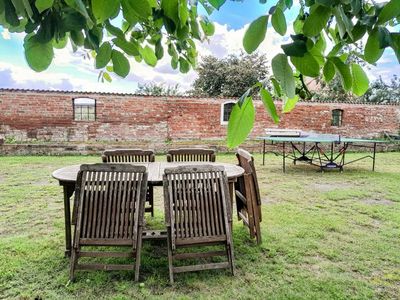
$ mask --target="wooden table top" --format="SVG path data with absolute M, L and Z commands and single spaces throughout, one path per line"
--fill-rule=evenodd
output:
M 162 184 L 164 169 L 173 167 L 189 165 L 204 165 L 223 166 L 227 174 L 228 179 L 233 180 L 240 176 L 244 173 L 244 169 L 234 164 L 215 162 L 149 162 L 145 163 L 131 163 L 134 165 L 142 165 L 147 167 L 148 173 L 148 181 L 153 184 Z M 71 183 L 76 182 L 78 172 L 80 168 L 80 165 L 73 165 L 64 167 L 54 171 L 52 174 L 53 177 L 61 182 L 67 183 Z

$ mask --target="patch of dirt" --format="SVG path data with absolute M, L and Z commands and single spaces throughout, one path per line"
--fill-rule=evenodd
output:
M 338 189 L 349 188 L 353 187 L 353 185 L 352 184 L 344 183 L 314 183 L 310 185 L 310 187 L 321 192 L 326 192 Z
M 261 200 L 262 204 L 266 204 L 269 205 L 277 203 L 278 201 L 274 199 L 270 198 L 262 198 Z
M 50 184 L 52 183 L 48 180 L 50 179 L 43 179 L 35 182 L 31 182 L 31 185 L 38 186 L 45 186 Z
M 361 201 L 365 204 L 372 205 L 393 205 L 394 203 L 393 201 L 385 199 L 364 199 Z

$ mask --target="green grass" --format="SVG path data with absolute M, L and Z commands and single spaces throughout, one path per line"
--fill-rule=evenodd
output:
M 258 246 L 249 238 L 246 229 L 236 219 L 233 230 L 236 265 L 236 276 L 232 278 L 227 271 L 207 271 L 176 275 L 176 285 L 169 286 L 165 244 L 145 242 L 142 258 L 141 278 L 144 288 L 133 282 L 133 274 L 129 272 L 78 272 L 76 282 L 67 286 L 69 267 L 68 260 L 63 256 L 64 238 L 62 190 L 57 181 L 51 178 L 52 171 L 63 166 L 86 162 L 98 162 L 99 158 L 82 156 L 60 157 L 0 157 L 0 298 L 87 299 L 173 298 L 184 299 L 194 298 L 261 299 L 398 299 L 400 294 L 400 153 L 378 153 L 376 172 L 370 172 L 370 161 L 362 161 L 350 166 L 342 173 L 334 171 L 321 173 L 306 165 L 288 166 L 286 174 L 281 172 L 281 158 L 268 155 L 266 166 L 261 166 L 261 156 L 256 155 L 256 163 L 263 202 L 262 245 Z M 161 188 L 156 188 L 157 210 L 155 220 L 147 220 L 152 227 L 161 227 L 163 219 Z M 218 161 L 235 162 L 235 155 L 218 155 Z M 353 158 L 361 154 L 348 154 Z

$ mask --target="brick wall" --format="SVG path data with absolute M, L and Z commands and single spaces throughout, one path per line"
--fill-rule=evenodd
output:
M 191 140 L 195 139 L 212 140 L 225 138 L 226 125 L 221 125 L 221 106 L 224 102 L 236 99 L 221 99 L 178 97 L 146 97 L 134 95 L 38 91 L 14 90 L 0 89 L 0 137 L 12 138 L 18 141 L 40 140 L 53 142 L 118 141 L 153 141 L 162 142 L 172 140 Z M 273 124 L 259 100 L 255 100 L 256 112 L 256 123 L 251 138 L 263 134 L 265 128 L 273 127 L 299 129 L 324 133 L 332 133 L 355 137 L 372 137 L 381 135 L 385 131 L 391 133 L 398 133 L 400 126 L 400 106 L 304 102 L 299 103 L 291 113 L 283 115 L 279 125 Z M 88 97 L 96 99 L 96 121 L 74 121 L 72 99 L 78 97 Z M 343 109 L 343 125 L 339 127 L 331 126 L 332 109 Z

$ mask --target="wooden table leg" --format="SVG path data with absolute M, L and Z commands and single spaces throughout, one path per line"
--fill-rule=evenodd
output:
M 65 229 L 65 244 L 66 242 L 65 249 L 65 256 L 68 257 L 71 255 L 71 246 L 72 244 L 71 239 L 72 241 L 71 234 L 71 218 L 70 199 L 71 197 L 74 192 L 75 186 L 75 184 L 62 184 L 63 188 L 64 198 L 64 207 Z

